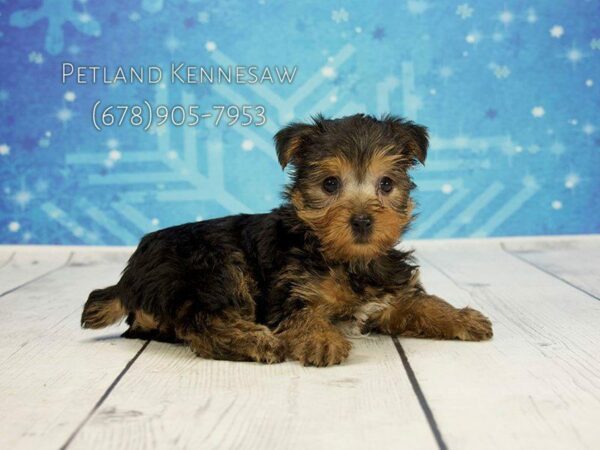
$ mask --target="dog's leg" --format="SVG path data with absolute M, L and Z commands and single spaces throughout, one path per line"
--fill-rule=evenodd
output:
M 492 326 L 488 318 L 475 309 L 467 308 L 457 309 L 439 297 L 422 293 L 418 293 L 407 298 L 398 297 L 374 313 L 367 319 L 366 328 L 375 330 L 385 334 L 440 339 L 457 339 L 469 341 L 489 340 L 493 335 Z
M 200 357 L 211 359 L 219 359 L 239 361 L 254 361 L 266 363 L 275 363 L 282 362 L 285 358 L 285 351 L 283 343 L 265 326 L 243 319 L 236 311 L 231 313 L 211 314 L 197 313 L 192 323 L 181 326 L 177 326 L 175 330 L 177 337 L 185 342 Z
M 161 342 L 172 343 L 179 343 L 182 341 L 176 337 L 172 326 L 160 324 L 149 314 L 140 310 L 135 312 L 130 313 L 127 318 L 127 323 L 129 327 L 120 337 L 131 339 L 153 340 Z
M 282 322 L 277 328 L 276 333 L 285 343 L 288 356 L 299 361 L 304 365 L 328 366 L 340 363 L 348 357 L 352 345 L 337 328 L 330 321 L 307 308 L 293 314 Z
M 127 318 L 127 324 L 130 326 L 120 337 L 131 339 L 143 339 L 145 340 L 154 339 L 158 333 L 158 324 L 152 316 L 140 310 L 129 314 Z

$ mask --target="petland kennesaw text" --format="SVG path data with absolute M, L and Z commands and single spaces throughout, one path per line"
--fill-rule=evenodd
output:
M 290 67 L 284 66 L 261 67 L 253 65 L 247 66 L 203 66 L 187 65 L 183 63 L 171 63 L 168 75 L 171 84 L 261 84 L 265 83 L 276 84 L 292 84 L 297 73 L 297 66 Z M 68 62 L 62 62 L 62 84 L 66 84 L 69 80 L 79 84 L 157 84 L 167 80 L 163 68 L 157 65 L 139 66 L 117 66 L 113 68 L 96 65 L 78 65 Z

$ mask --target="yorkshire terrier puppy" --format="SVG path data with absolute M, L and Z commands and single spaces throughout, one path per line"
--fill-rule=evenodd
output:
M 150 233 L 143 238 L 116 285 L 92 291 L 84 307 L 81 323 L 84 328 L 102 328 L 127 317 L 128 328 L 123 337 L 185 342 L 199 357 L 274 363 L 290 358 L 307 365 L 324 366 L 338 364 L 347 358 L 352 345 L 337 325 L 342 321 L 354 321 L 362 332 L 372 331 L 389 335 L 478 341 L 492 338 L 491 322 L 479 312 L 471 308 L 456 309 L 441 298 L 426 293 L 419 280 L 419 271 L 410 254 L 394 248 L 412 220 L 413 202 L 409 194 L 414 187 L 408 172 L 418 162 L 425 163 L 428 145 L 427 128 L 391 115 L 379 119 L 360 114 L 333 120 L 317 116 L 311 124 L 292 123 L 275 135 L 276 150 L 281 167 L 292 166 L 291 181 L 285 190 L 283 205 L 266 214 L 243 214 L 177 226 Z

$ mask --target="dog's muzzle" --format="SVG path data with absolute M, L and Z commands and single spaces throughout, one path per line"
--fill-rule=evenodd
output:
M 365 214 L 359 214 L 353 215 L 350 219 L 350 223 L 353 233 L 355 237 L 358 242 L 365 242 L 372 232 L 373 224 L 373 219 L 371 215 Z

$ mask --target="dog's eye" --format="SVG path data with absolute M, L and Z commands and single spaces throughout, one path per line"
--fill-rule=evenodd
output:
M 387 194 L 388 193 L 392 191 L 393 187 L 393 181 L 388 177 L 382 177 L 379 183 L 379 187 L 382 192 Z
M 323 189 L 327 192 L 331 194 L 332 194 L 338 191 L 341 183 L 338 177 L 332 177 L 334 176 L 330 177 L 327 177 L 323 182 Z

